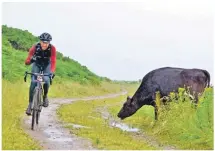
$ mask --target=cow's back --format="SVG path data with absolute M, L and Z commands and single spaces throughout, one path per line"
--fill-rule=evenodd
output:
M 193 91 L 197 92 L 198 93 L 202 93 L 204 89 L 204 88 L 208 86 L 208 79 L 207 75 L 206 75 L 204 70 L 198 69 L 186 69 L 181 72 L 181 73 L 183 80 L 186 86 L 190 86 L 190 90 Z
M 202 92 L 203 90 L 207 85 L 208 78 L 204 71 L 205 70 L 197 69 L 191 69 L 177 68 L 169 67 L 165 67 L 163 68 L 155 69 L 144 76 L 142 83 L 140 87 L 143 91 L 143 88 L 145 92 L 149 94 L 149 93 L 154 94 L 156 91 L 160 91 L 161 95 L 164 96 L 168 95 L 171 92 L 177 91 L 179 87 L 189 86 L 193 87 L 193 90 L 197 92 Z
M 173 91 L 177 91 L 178 87 L 183 87 L 183 80 L 181 76 L 181 72 L 185 69 L 179 68 L 166 67 L 164 68 L 160 68 L 152 71 L 147 74 L 143 79 L 143 85 L 146 85 L 143 87 L 147 88 L 149 93 L 153 93 L 157 91 L 160 91 L 161 95 L 167 95 L 171 92 Z

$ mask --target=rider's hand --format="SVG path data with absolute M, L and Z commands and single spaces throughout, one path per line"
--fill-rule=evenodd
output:
M 54 79 L 55 75 L 54 73 L 51 73 L 51 79 Z
M 31 59 L 31 63 L 35 62 L 37 59 L 36 55 L 35 57 L 34 55 Z

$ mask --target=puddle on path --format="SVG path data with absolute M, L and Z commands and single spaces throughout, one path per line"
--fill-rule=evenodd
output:
M 55 141 L 66 142 L 70 142 L 74 140 L 70 137 L 64 136 L 66 135 L 62 132 L 58 130 L 60 129 L 53 128 L 49 128 L 43 131 L 48 135 L 48 139 L 51 141 Z
M 111 125 L 112 127 L 116 127 L 119 128 L 124 131 L 131 132 L 137 132 L 140 130 L 137 128 L 133 128 L 129 126 L 126 124 L 122 123 L 118 123 L 112 122 Z
M 64 124 L 64 126 L 72 126 L 74 128 L 90 128 L 90 127 L 77 124 L 69 123 L 68 124 Z

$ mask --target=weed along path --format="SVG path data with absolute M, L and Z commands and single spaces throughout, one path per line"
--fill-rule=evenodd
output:
M 41 114 L 39 124 L 39 125 L 33 132 L 30 128 L 31 122 L 31 116 L 26 116 L 23 120 L 23 125 L 24 131 L 37 141 L 38 141 L 42 148 L 42 149 L 59 150 L 57 149 L 64 150 L 69 150 L 84 149 L 82 150 L 90 149 L 94 149 L 90 141 L 86 139 L 82 138 L 79 137 L 73 134 L 71 134 L 69 129 L 64 128 L 63 122 L 62 122 L 57 118 L 57 114 L 56 112 L 60 105 L 65 104 L 69 104 L 75 101 L 82 100 L 88 101 L 108 98 L 113 98 L 122 95 L 124 95 L 128 92 L 120 92 L 122 93 L 114 94 L 110 94 L 102 96 L 97 96 L 81 98 L 63 99 L 58 98 L 56 99 L 51 99 L 50 102 L 49 107 L 45 108 L 43 108 Z

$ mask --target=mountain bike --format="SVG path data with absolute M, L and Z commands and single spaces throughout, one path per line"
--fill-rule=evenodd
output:
M 44 76 L 48 76 L 50 79 L 50 85 L 52 84 L 52 80 L 54 76 L 54 74 L 52 77 L 52 74 L 44 74 L 43 72 L 43 68 L 41 65 L 40 70 L 40 72 L 38 73 L 27 72 L 27 70 L 25 73 L 24 80 L 26 83 L 27 77 L 28 74 L 34 76 L 36 76 L 36 80 L 35 81 L 37 84 L 33 92 L 33 98 L 31 106 L 32 116 L 31 129 L 34 130 L 35 123 L 35 121 L 38 126 L 41 110 L 42 112 L 42 106 L 43 106 L 42 102 L 43 90 L 43 86 L 42 86 L 44 83 Z

